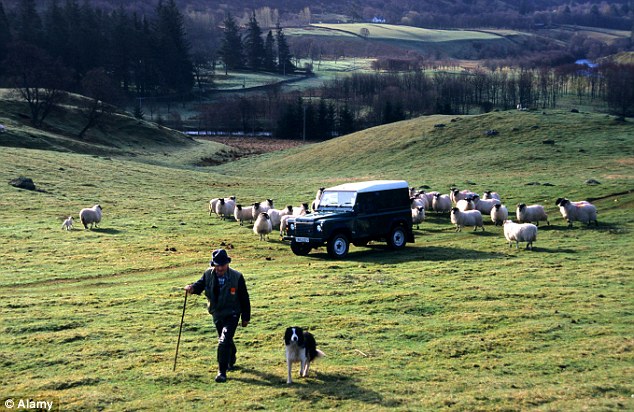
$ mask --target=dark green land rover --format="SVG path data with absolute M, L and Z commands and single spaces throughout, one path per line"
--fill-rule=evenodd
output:
M 414 235 L 412 229 L 412 217 L 408 185 L 407 181 L 391 180 L 377 180 L 344 184 L 325 189 L 315 211 L 307 215 L 296 217 L 288 221 L 288 231 L 283 240 L 290 240 L 291 250 L 297 255 L 307 255 L 312 249 L 326 244 L 328 253 L 333 258 L 343 258 L 348 254 L 350 242 L 356 246 L 365 246 L 371 241 L 386 241 L 392 249 L 403 249 L 407 242 L 414 242 Z

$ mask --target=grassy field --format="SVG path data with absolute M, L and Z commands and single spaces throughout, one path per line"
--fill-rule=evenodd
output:
M 256 156 L 210 168 L 195 168 L 184 161 L 208 155 L 209 147 L 198 145 L 179 146 L 185 155 L 166 156 L 161 165 L 138 156 L 112 157 L 7 147 L 0 149 L 0 229 L 0 305 L 2 316 L 0 343 L 2 398 L 52 399 L 64 410 L 368 410 L 634 410 L 633 280 L 634 124 L 591 113 L 508 111 L 476 116 L 434 116 L 383 126 L 324 142 Z M 545 204 L 552 225 L 541 224 L 534 252 L 507 247 L 500 228 L 487 223 L 485 232 L 454 232 L 447 216 L 431 213 L 416 232 L 416 243 L 394 253 L 381 244 L 352 248 L 346 261 L 329 261 L 324 247 L 305 257 L 294 256 L 287 245 L 275 238 L 260 243 L 250 227 L 208 216 L 207 203 L 211 197 L 236 195 L 240 204 L 273 197 L 279 207 L 311 200 L 317 188 L 346 181 L 378 178 L 401 179 L 447 193 L 451 185 L 478 191 L 498 190 L 511 210 L 520 202 Z M 215 384 L 215 334 L 202 297 L 189 297 L 177 370 L 171 372 L 183 302 L 183 286 L 201 277 L 214 248 L 225 247 L 233 258 L 232 266 L 245 274 L 253 306 L 252 324 L 237 331 L 238 368 L 224 385 Z M 300 325 L 312 331 L 327 357 L 314 363 L 310 376 L 286 386 L 282 337 L 285 326 Z M 593 200 L 599 211 L 599 227 L 567 229 L 553 202 L 559 196 Z M 61 231 L 61 219 L 97 202 L 103 206 L 104 218 L 98 229 Z M 20 175 L 31 177 L 39 190 L 24 192 L 5 183 Z M 483 134 L 490 129 L 499 130 L 497 137 Z M 591 177 L 602 184 L 586 185 Z

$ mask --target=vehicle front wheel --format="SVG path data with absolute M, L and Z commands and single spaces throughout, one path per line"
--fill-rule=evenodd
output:
M 387 242 L 390 248 L 395 249 L 404 249 L 406 242 L 406 235 L 403 226 L 397 226 L 392 229 L 388 238 Z
M 337 259 L 342 259 L 348 254 L 349 248 L 349 241 L 347 237 L 343 234 L 336 234 L 328 241 L 327 248 L 328 253 L 330 257 Z
M 302 256 L 308 255 L 311 250 L 312 249 L 310 245 L 306 243 L 300 243 L 293 241 L 292 241 L 290 246 L 292 251 L 295 255 Z

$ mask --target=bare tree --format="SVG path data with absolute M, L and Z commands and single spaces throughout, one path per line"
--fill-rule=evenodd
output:
M 31 113 L 31 123 L 37 127 L 41 127 L 44 120 L 54 107 L 61 103 L 67 95 L 66 89 L 70 82 L 69 70 L 58 60 L 54 60 L 43 50 L 29 43 L 17 42 L 11 44 L 3 65 L 6 68 L 10 86 L 14 88 L 18 95 L 26 101 Z
M 84 126 L 77 136 L 80 138 L 84 138 L 85 133 L 91 128 L 98 124 L 100 120 L 105 115 L 113 112 L 115 108 L 111 103 L 116 102 L 120 97 L 120 93 L 118 87 L 108 75 L 103 68 L 99 68 L 89 71 L 81 82 L 83 91 L 86 96 L 90 98 L 80 110 L 86 121 Z

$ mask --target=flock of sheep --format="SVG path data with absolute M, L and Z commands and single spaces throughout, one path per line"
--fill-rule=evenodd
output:
M 543 205 L 527 205 L 523 203 L 518 204 L 516 208 L 516 218 L 519 224 L 508 219 L 509 215 L 508 208 L 502 204 L 499 194 L 495 192 L 485 191 L 483 197 L 471 191 L 452 188 L 448 195 L 437 192 L 421 192 L 411 189 L 410 193 L 412 201 L 412 213 L 413 223 L 418 224 L 424 220 L 424 210 L 433 210 L 440 213 L 450 213 L 450 220 L 456 227 L 456 231 L 461 231 L 464 226 L 474 226 L 474 231 L 480 228 L 484 231 L 483 215 L 489 215 L 495 225 L 503 225 L 504 235 L 510 246 L 514 241 L 518 249 L 520 242 L 526 242 L 526 248 L 532 250 L 533 244 L 536 240 L 539 222 L 544 221 L 550 225 L 547 214 Z M 557 198 L 556 203 L 562 215 L 571 227 L 576 220 L 588 224 L 593 222 L 597 225 L 597 211 L 595 206 L 586 201 L 573 202 L 565 198 Z
M 424 221 L 426 209 L 441 213 L 449 213 L 451 223 L 456 226 L 456 231 L 461 231 L 464 226 L 474 226 L 474 231 L 480 228 L 484 231 L 483 215 L 488 215 L 496 226 L 503 225 L 504 235 L 510 246 L 514 241 L 518 249 L 520 242 L 526 243 L 526 248 L 532 250 L 533 244 L 536 240 L 539 222 L 544 221 L 550 225 L 547 214 L 543 205 L 528 205 L 521 203 L 517 205 L 515 214 L 517 223 L 510 220 L 507 207 L 503 205 L 499 194 L 491 191 L 485 191 L 482 197 L 478 194 L 471 191 L 452 188 L 449 194 L 419 191 L 412 188 L 410 194 L 413 225 L 418 225 Z M 223 219 L 232 218 L 243 225 L 246 220 L 253 224 L 253 231 L 262 240 L 267 240 L 270 233 L 275 229 L 279 229 L 282 237 L 287 228 L 287 222 L 289 218 L 310 213 L 310 209 L 315 211 L 324 188 L 320 188 L 310 208 L 306 202 L 297 207 L 287 206 L 283 209 L 275 209 L 271 198 L 245 206 L 236 203 L 236 197 L 214 198 L 209 201 L 209 215 L 215 214 Z M 565 198 L 560 198 L 555 201 L 564 219 L 572 226 L 573 222 L 578 221 L 589 224 L 593 222 L 597 224 L 597 211 L 595 206 L 586 201 L 573 202 Z
M 102 210 L 101 206 L 97 204 L 90 208 L 84 208 L 80 211 L 79 216 L 80 220 L 86 230 L 88 227 L 89 224 L 91 230 L 94 226 L 96 228 L 98 223 L 100 223 L 102 216 Z M 67 230 L 72 230 L 74 222 L 72 216 L 70 216 L 64 220 L 62 224 L 62 229 Z

